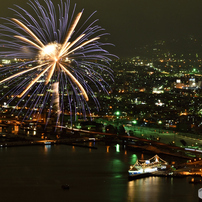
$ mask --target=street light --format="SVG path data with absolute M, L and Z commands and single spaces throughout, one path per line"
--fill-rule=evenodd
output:
M 159 127 L 159 134 L 160 132 L 162 121 L 161 120 L 158 121 Z
M 121 112 L 120 114 L 120 111 L 116 111 L 115 114 L 118 116 L 120 116 Z
M 159 119 L 158 124 L 162 124 L 162 121 L 160 120 Z
M 119 118 L 121 114 L 121 112 L 119 111 L 117 111 L 113 114 L 115 114 L 117 119 L 119 119 Z

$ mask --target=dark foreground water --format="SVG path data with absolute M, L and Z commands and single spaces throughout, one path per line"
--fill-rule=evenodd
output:
M 0 148 L 0 202 L 41 202 L 39 201 L 47 202 L 111 202 L 148 202 L 191 202 L 198 201 L 197 193 L 201 185 L 193 185 L 188 183 L 189 178 L 178 179 L 153 177 L 132 181 L 128 181 L 127 176 L 127 171 L 130 165 L 134 163 L 136 156 L 131 152 L 127 152 L 114 146 L 109 147 L 99 143 L 97 150 L 63 145 L 47 146 L 36 146 L 24 147 Z M 61 189 L 61 185 L 66 183 L 70 184 L 70 190 L 65 190 Z M 142 155 L 137 153 L 138 159 Z M 150 156 L 144 156 L 144 158 L 152 157 Z

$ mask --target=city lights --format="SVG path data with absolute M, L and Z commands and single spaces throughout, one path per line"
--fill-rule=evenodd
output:
M 107 66 L 112 55 L 101 47 L 106 44 L 100 41 L 101 36 L 107 35 L 102 27 L 97 24 L 97 20 L 89 22 L 94 13 L 86 20 L 84 24 L 79 23 L 83 14 L 83 10 L 74 17 L 75 6 L 71 14 L 69 10 L 70 4 L 69 0 L 62 2 L 58 5 L 54 5 L 50 0 L 44 1 L 46 6 L 42 6 L 37 0 L 29 3 L 31 9 L 37 16 L 35 20 L 30 12 L 18 6 L 13 10 L 15 14 L 15 18 L 5 19 L 7 21 L 4 25 L 0 25 L 1 35 L 7 38 L 1 42 L 5 48 L 0 54 L 1 57 L 7 57 L 2 62 L 7 65 L 1 68 L 6 77 L 1 80 L 0 85 L 6 82 L 13 83 L 18 81 L 12 90 L 12 100 L 19 97 L 18 106 L 27 95 L 30 101 L 36 102 L 28 106 L 30 110 L 29 114 L 31 115 L 33 111 L 29 106 L 33 105 L 38 108 L 41 113 L 44 108 L 46 102 L 51 102 L 47 99 L 51 94 L 52 84 L 58 83 L 57 93 L 61 103 L 59 111 L 63 112 L 68 109 L 72 115 L 77 113 L 77 111 L 87 113 L 90 111 L 87 103 L 91 98 L 99 109 L 99 104 L 94 92 L 94 85 L 98 91 L 107 91 L 104 85 L 107 87 L 106 82 L 101 72 L 113 77 L 111 69 Z M 11 58 L 15 56 L 14 63 L 9 62 L 8 58 Z M 37 98 L 36 95 L 44 95 L 41 100 Z M 59 12 L 55 12 L 58 6 Z M 26 103 L 23 108 L 27 107 Z M 64 98 L 65 94 L 68 98 Z

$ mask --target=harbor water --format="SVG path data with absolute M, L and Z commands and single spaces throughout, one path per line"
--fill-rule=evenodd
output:
M 175 178 L 153 177 L 128 181 L 128 170 L 131 164 L 135 163 L 136 158 L 142 158 L 147 159 L 154 155 L 145 155 L 126 150 L 118 145 L 113 145 L 107 146 L 103 143 L 90 143 L 92 147 L 96 145 L 97 149 L 92 149 L 80 147 L 64 145 L 29 146 L 19 147 L 0 148 L 0 177 L 1 181 L 0 186 L 0 201 L 5 202 L 11 202 L 26 201 L 33 202 L 37 201 L 60 202 L 81 202 L 85 201 L 92 202 L 134 202 L 177 202 L 181 201 L 186 202 L 191 202 L 198 201 L 198 190 L 202 185 L 189 183 L 190 178 Z M 66 184 L 70 186 L 69 191 L 60 187 Z M 174 159 L 167 159 L 163 157 L 167 162 Z

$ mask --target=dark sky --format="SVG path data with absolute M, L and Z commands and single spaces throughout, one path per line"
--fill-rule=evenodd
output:
M 72 7 L 77 2 L 77 9 L 78 13 L 84 7 L 84 17 L 86 17 L 96 10 L 97 12 L 93 19 L 99 18 L 99 24 L 107 30 L 112 35 L 107 39 L 115 45 L 115 48 L 111 48 L 109 50 L 120 57 L 125 56 L 133 56 L 135 47 L 143 45 L 161 39 L 165 40 L 175 38 L 179 38 L 190 34 L 200 38 L 202 34 L 202 0 L 72 0 L 71 3 Z M 5 0 L 1 2 L 1 16 L 12 16 L 12 12 L 8 11 L 8 7 L 13 7 L 13 4 L 17 4 L 23 7 L 27 8 L 26 4 L 27 0 Z M 56 2 L 60 0 L 52 0 Z

